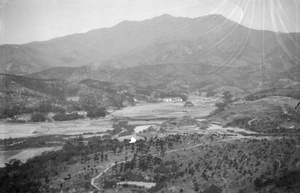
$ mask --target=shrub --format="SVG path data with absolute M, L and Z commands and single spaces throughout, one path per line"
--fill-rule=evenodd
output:
M 82 118 L 84 118 L 83 116 L 79 115 L 77 114 L 79 113 L 64 114 L 66 113 L 61 113 L 57 114 L 54 116 L 53 117 L 54 120 L 57 121 L 61 121 L 74 120 Z
M 211 91 L 207 91 L 206 97 L 212 97 L 216 95 L 217 93 L 218 92 Z
M 148 190 L 149 193 L 153 193 L 157 192 L 162 189 L 166 186 L 166 184 L 162 182 L 163 183 L 158 183 L 153 187 L 152 187 L 149 189 Z
M 4 119 L 8 117 L 7 116 L 2 114 L 0 114 L 0 119 Z
M 31 117 L 31 121 L 34 122 L 44 122 L 46 119 L 45 115 L 41 113 L 38 112 L 38 113 L 33 114 Z
M 233 95 L 230 91 L 226 91 L 221 94 L 223 94 L 222 98 L 223 98 L 224 103 L 229 103 L 233 102 Z
M 94 108 L 90 110 L 89 110 L 87 114 L 87 117 L 92 118 L 105 117 L 106 115 L 106 109 L 104 108 Z
M 300 178 L 299 180 L 300 172 L 298 171 L 289 171 L 285 173 L 278 179 L 277 179 L 275 183 L 277 187 L 288 189 L 289 190 L 294 188 L 292 187 L 296 187 L 296 184 L 300 185 Z
M 105 180 L 104 181 L 104 187 L 105 189 L 109 188 L 113 188 L 116 187 L 116 183 L 117 185 L 116 181 L 112 180 L 113 181 Z
M 220 102 L 222 103 L 217 103 L 214 105 L 218 108 L 216 109 L 212 112 L 211 112 L 209 116 L 212 116 L 217 114 L 223 111 L 224 111 L 227 106 L 227 105 L 228 104 L 224 103 Z
M 5 109 L 4 110 L 4 114 L 3 112 L 4 116 L 10 117 L 13 117 L 18 114 L 20 114 L 20 107 L 16 106 L 13 106 L 13 107 Z
M 204 190 L 203 193 L 222 193 L 222 189 L 218 187 L 213 184 L 212 185 Z

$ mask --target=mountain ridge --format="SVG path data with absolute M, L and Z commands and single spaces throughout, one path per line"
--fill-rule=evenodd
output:
M 223 45 L 222 50 L 229 48 L 234 49 L 237 43 L 233 46 L 229 45 L 236 40 L 242 40 L 247 37 L 247 31 L 251 36 L 250 43 L 252 46 L 262 41 L 261 33 L 257 30 L 253 30 L 240 25 L 220 15 L 212 15 L 196 18 L 175 17 L 168 15 L 164 15 L 156 18 L 140 21 L 124 21 L 110 28 L 103 28 L 92 30 L 86 33 L 70 35 L 63 37 L 55 38 L 48 41 L 34 42 L 21 45 L 4 45 L 0 46 L 0 52 L 2 56 L 0 59 L 0 72 L 7 73 L 18 74 L 23 75 L 41 71 L 53 67 L 77 67 L 91 64 L 98 65 L 110 64 L 122 68 L 130 66 L 135 66 L 143 63 L 148 64 L 136 57 L 134 62 L 130 61 L 122 61 L 124 57 L 130 57 L 130 55 L 135 55 L 142 50 L 153 49 L 156 53 L 157 45 L 170 43 L 178 41 L 187 41 L 193 43 L 198 37 L 199 45 L 210 52 L 214 44 Z M 266 34 L 266 41 L 270 35 L 271 42 L 278 37 L 286 36 L 293 37 L 293 35 L 276 33 L 266 31 L 262 33 Z M 258 53 L 262 52 L 257 46 L 253 49 Z M 149 53 L 150 57 L 155 57 L 155 53 Z M 182 61 L 186 62 L 185 56 L 183 56 Z M 149 61 L 153 63 L 157 62 L 150 59 Z M 176 61 L 178 55 L 172 59 Z M 163 62 L 158 63 L 167 63 L 172 61 Z M 225 42 L 221 39 L 225 37 Z

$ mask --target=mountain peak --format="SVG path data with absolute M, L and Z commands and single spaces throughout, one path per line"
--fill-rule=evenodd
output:
M 229 21 L 233 21 L 220 14 L 209 14 L 204 16 L 203 16 L 200 18 L 212 20 Z
M 169 14 L 164 14 L 160 16 L 157 17 L 162 18 L 173 18 L 175 17 Z
M 176 17 L 173 16 L 168 14 L 164 14 L 153 18 L 152 20 L 168 20 Z

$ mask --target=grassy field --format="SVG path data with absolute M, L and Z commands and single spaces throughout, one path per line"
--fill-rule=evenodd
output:
M 26 162 L 26 160 L 35 156 L 40 155 L 44 152 L 51 151 L 55 151 L 61 149 L 61 148 L 59 145 L 58 147 L 54 147 L 38 148 L 33 148 L 21 150 L 5 151 L 1 151 L 0 154 L 0 167 L 4 167 L 6 162 L 8 162 L 13 159 L 18 159 L 23 162 Z
M 15 150 L 11 151 L 0 151 L 0 167 L 4 167 L 5 160 L 7 160 L 11 157 L 23 151 L 21 150 Z

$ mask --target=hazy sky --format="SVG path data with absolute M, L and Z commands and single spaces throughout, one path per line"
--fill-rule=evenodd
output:
M 194 17 L 198 17 L 209 14 L 221 14 L 246 26 L 257 29 L 263 29 L 286 32 L 300 32 L 300 0 L 0 0 L 0 44 L 20 44 L 35 41 L 47 40 L 56 37 L 64 36 L 69 34 L 80 33 L 103 27 L 110 27 L 124 20 L 142 20 L 152 18 L 167 13 L 175 16 Z

